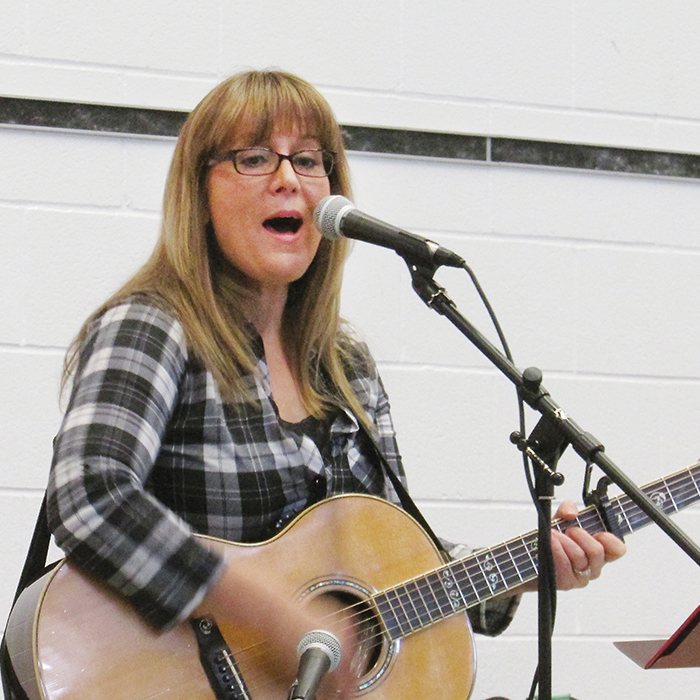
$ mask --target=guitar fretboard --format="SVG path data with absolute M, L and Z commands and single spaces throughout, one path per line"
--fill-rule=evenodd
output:
M 510 590 L 537 577 L 537 530 L 490 548 L 482 550 L 412 580 L 376 594 L 373 600 L 389 638 L 396 640 Z M 700 500 L 700 463 L 647 485 L 641 490 L 661 512 L 671 515 Z M 649 524 L 652 519 L 625 494 L 609 501 L 608 512 L 621 536 L 625 536 Z M 554 520 L 551 526 L 562 531 L 574 525 L 593 533 L 606 530 L 604 519 L 596 507 L 589 507 L 581 512 L 575 520 Z

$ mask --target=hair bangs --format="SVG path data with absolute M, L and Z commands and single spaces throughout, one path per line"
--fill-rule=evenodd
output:
M 216 146 L 221 148 L 235 144 L 239 147 L 245 145 L 268 145 L 275 131 L 299 131 L 302 138 L 317 139 L 320 147 L 334 151 L 338 149 L 337 128 L 333 114 L 325 101 L 315 89 L 290 75 L 276 72 L 258 72 L 241 76 L 239 84 L 230 84 L 229 98 L 222 106 L 224 112 L 219 115 L 226 124 L 219 132 L 217 141 L 224 140 Z

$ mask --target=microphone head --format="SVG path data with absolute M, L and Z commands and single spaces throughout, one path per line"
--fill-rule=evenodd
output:
M 308 649 L 315 648 L 321 650 L 328 658 L 330 662 L 329 672 L 333 671 L 339 664 L 342 656 L 342 650 L 340 642 L 336 636 L 325 630 L 312 630 L 304 635 L 297 647 L 297 657 L 300 658 Z
M 317 206 L 314 213 L 314 223 L 324 237 L 332 240 L 336 240 L 344 237 L 340 228 L 340 223 L 347 212 L 355 208 L 354 204 L 348 199 L 340 195 L 331 195 L 322 199 Z

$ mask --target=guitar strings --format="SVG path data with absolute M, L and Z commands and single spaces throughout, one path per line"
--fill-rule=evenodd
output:
M 409 631 L 404 633 L 399 622 L 400 638 L 420 630 L 455 614 L 466 613 L 468 606 L 462 589 L 468 584 L 472 588 L 478 604 L 537 577 L 536 552 L 533 558 L 531 548 L 536 541 L 537 531 L 532 531 L 491 548 L 477 551 L 457 560 L 360 600 L 329 615 L 327 619 L 335 618 L 335 623 L 341 617 L 350 623 L 340 627 L 341 632 L 352 632 L 360 637 L 358 652 L 351 662 L 358 679 L 370 671 L 369 662 L 379 645 L 393 640 L 376 601 L 384 596 L 392 613 L 400 612 L 408 623 Z M 688 499 L 697 500 L 692 494 L 700 495 L 695 472 L 700 466 L 700 462 L 640 489 L 648 496 L 658 492 L 657 506 L 660 510 L 674 512 L 681 509 Z M 448 571 L 458 584 L 463 603 L 442 611 L 430 579 Z M 554 519 L 551 526 L 562 531 L 570 527 L 577 526 L 591 532 L 605 531 L 605 525 L 597 508 L 592 506 L 580 512 L 573 520 Z M 617 509 L 626 522 L 630 532 L 646 524 L 649 518 L 626 494 L 610 499 L 610 506 L 613 512 Z M 261 641 L 230 654 L 230 661 L 241 668 L 254 662 L 267 651 L 268 641 Z M 484 556 L 496 567 L 497 585 L 489 584 L 484 566 Z M 260 673 L 251 671 L 243 674 L 247 684 L 252 686 L 259 681 Z M 417 606 L 406 593 L 410 587 L 416 590 L 420 602 Z M 506 571 L 515 570 L 517 580 L 509 580 Z M 358 619 L 363 612 L 372 620 Z M 526 567 L 532 570 L 524 576 L 520 573 Z M 477 585 L 478 578 L 484 578 L 485 584 Z M 435 599 L 429 604 L 425 596 Z M 379 631 L 362 634 L 374 628 Z M 395 599 L 389 600 L 390 594 L 395 594 Z M 427 616 L 427 624 L 422 620 Z
M 259 682 L 261 677 L 269 678 L 265 671 L 263 662 L 257 663 L 262 657 L 268 655 L 269 640 L 262 640 L 233 652 L 225 651 L 222 656 L 223 660 L 227 662 L 230 667 L 237 668 L 247 687 L 254 688 Z M 367 669 L 367 661 L 371 652 L 367 647 L 366 639 L 361 639 L 351 662 L 351 671 L 356 670 L 355 675 L 359 680 Z M 347 617 L 347 613 L 362 603 L 361 601 L 327 615 L 323 618 L 330 620 L 339 616 Z M 354 622 L 344 627 L 337 627 L 337 619 L 331 627 L 342 633 L 353 630 L 353 628 L 361 630 L 364 626 L 362 622 Z M 381 637 L 381 635 L 375 635 L 370 641 Z M 363 667 L 365 671 L 360 672 Z

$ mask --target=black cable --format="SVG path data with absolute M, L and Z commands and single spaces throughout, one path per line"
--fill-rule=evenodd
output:
M 465 263 L 463 267 L 471 279 L 475 289 L 489 316 L 495 329 L 506 357 L 513 363 L 512 354 L 495 312 L 473 270 Z M 556 615 L 557 595 L 556 597 L 555 572 L 551 548 L 551 542 L 544 542 L 545 551 L 538 551 L 538 569 L 541 575 L 544 566 L 547 580 L 552 582 L 552 589 L 549 596 L 551 603 L 551 634 L 553 633 Z M 545 517 L 538 499 L 534 483 L 534 476 L 531 469 L 532 465 L 526 453 L 523 451 L 523 465 L 527 484 L 530 495 L 537 512 L 538 523 L 542 523 Z M 519 429 L 521 437 L 527 435 L 525 413 L 525 403 L 516 389 L 519 420 Z M 533 700 L 539 684 L 539 664 L 534 673 L 528 700 Z M 552 526 L 548 521 L 547 526 Z

